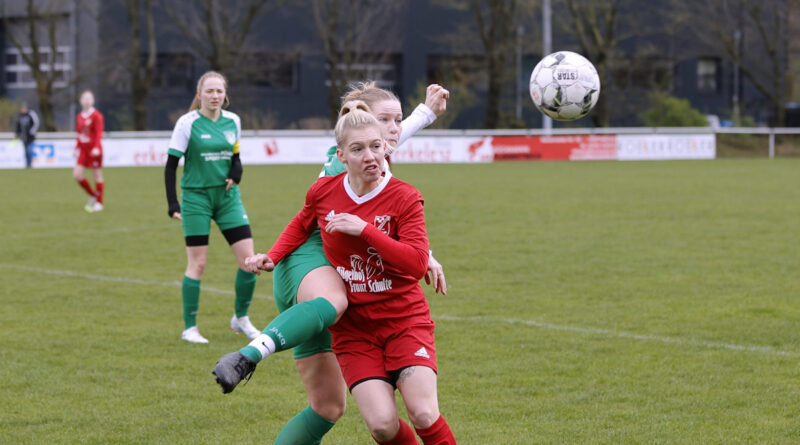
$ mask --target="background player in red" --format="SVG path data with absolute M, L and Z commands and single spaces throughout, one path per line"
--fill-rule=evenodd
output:
M 80 97 L 81 112 L 76 115 L 76 125 L 77 139 L 75 151 L 77 161 L 73 171 L 73 177 L 90 197 L 84 209 L 88 212 L 103 211 L 103 204 L 104 184 L 102 172 L 102 160 L 103 156 L 102 145 L 102 137 L 104 129 L 104 116 L 94 108 L 95 100 L 93 93 L 89 90 L 85 90 Z M 92 169 L 95 183 L 95 191 L 84 175 L 85 168 Z
M 393 177 L 389 171 L 382 175 L 385 146 L 380 125 L 363 102 L 350 102 L 344 106 L 336 130 L 338 159 L 346 165 L 347 173 L 319 179 L 309 190 L 304 207 L 290 223 L 267 255 L 259 254 L 245 262 L 252 270 L 268 270 L 302 243 L 318 225 L 322 230 L 322 240 L 326 255 L 344 280 L 348 299 L 348 309 L 330 330 L 333 335 L 333 348 L 346 382 L 373 437 L 379 444 L 417 444 L 414 432 L 398 415 L 394 396 L 395 387 L 401 392 L 410 419 L 425 444 L 455 444 L 455 439 L 448 425 L 439 412 L 436 385 L 436 363 L 433 320 L 419 281 L 427 271 L 428 245 L 421 196 L 413 187 Z M 258 347 L 264 357 L 276 350 L 275 343 L 270 336 L 262 333 Z

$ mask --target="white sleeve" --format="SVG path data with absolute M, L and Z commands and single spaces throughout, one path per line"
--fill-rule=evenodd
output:
M 191 121 L 184 116 L 177 121 L 168 146 L 169 149 L 173 149 L 183 154 L 186 152 L 190 138 L 191 126 Z
M 401 125 L 402 131 L 396 148 L 398 148 L 403 145 L 404 142 L 420 130 L 432 124 L 437 118 L 436 114 L 428 107 L 424 104 L 419 104 L 411 114 L 407 118 L 403 120 Z
M 30 130 L 30 134 L 35 135 L 38 130 L 40 123 L 37 113 L 33 110 L 29 110 L 29 113 L 31 117 L 33 122 L 32 126 Z

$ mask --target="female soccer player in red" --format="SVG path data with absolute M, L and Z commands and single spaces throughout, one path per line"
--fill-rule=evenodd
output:
M 263 332 L 277 341 L 282 338 L 277 351 L 292 349 L 296 366 L 308 394 L 309 405 L 286 424 L 275 441 L 275 445 L 296 444 L 317 445 L 344 413 L 346 402 L 346 387 L 337 361 L 332 351 L 330 334 L 327 329 L 347 308 L 346 292 L 341 278 L 325 257 L 319 230 L 315 230 L 307 241 L 278 264 L 274 272 L 274 297 L 281 314 L 268 325 Z M 352 85 L 342 101 L 361 100 L 367 103 L 383 130 L 387 143 L 387 152 L 432 122 L 445 111 L 449 91 L 435 84 L 428 86 L 425 103 L 419 105 L 404 121 L 399 99 L 390 91 L 379 88 L 372 81 Z M 265 357 L 256 348 L 248 346 L 235 353 L 228 354 L 219 361 L 214 371 L 226 394 Z M 432 284 L 436 292 L 446 293 L 446 284 L 442 266 L 430 254 L 426 281 Z M 345 171 L 345 166 L 336 156 L 337 146 L 332 146 L 320 176 L 334 176 Z
M 103 156 L 102 145 L 102 137 L 104 129 L 104 116 L 94 108 L 95 101 L 93 93 L 89 90 L 85 90 L 80 97 L 81 112 L 76 115 L 76 124 L 77 140 L 75 150 L 77 161 L 73 171 L 73 177 L 90 197 L 84 209 L 88 212 L 97 212 L 103 210 L 104 182 L 102 172 L 102 160 Z M 96 190 L 93 190 L 89 182 L 84 176 L 85 167 L 92 169 Z
M 309 190 L 304 207 L 289 224 L 267 255 L 259 254 L 245 261 L 251 271 L 273 269 L 275 264 L 299 247 L 318 226 L 321 230 L 326 255 L 344 281 L 347 292 L 348 309 L 330 329 L 333 337 L 333 348 L 344 378 L 375 441 L 380 444 L 417 444 L 413 430 L 398 415 L 394 397 L 395 387 L 402 393 L 409 417 L 424 444 L 455 444 L 455 438 L 438 409 L 434 328 L 428 304 L 419 282 L 426 272 L 429 255 L 421 195 L 415 188 L 382 171 L 386 145 L 380 125 L 364 103 L 356 101 L 344 105 L 335 129 L 338 159 L 346 165 L 347 173 L 319 179 Z M 276 346 L 270 336 L 260 335 L 263 356 L 274 351 Z

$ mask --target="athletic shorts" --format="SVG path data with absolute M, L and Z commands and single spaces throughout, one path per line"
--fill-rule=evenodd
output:
M 310 271 L 323 266 L 331 266 L 324 253 L 320 232 L 317 228 L 310 236 L 308 240 L 297 249 L 278 263 L 273 272 L 273 292 L 277 308 L 281 313 L 295 305 L 297 301 L 297 291 L 302 280 Z M 293 355 L 295 359 L 302 358 L 324 352 L 332 352 L 330 332 L 326 329 L 308 341 L 293 348 Z
M 92 151 L 95 147 L 88 145 L 78 145 L 79 151 L 79 155 L 77 160 L 77 164 L 87 168 L 102 168 L 102 164 L 103 152 L 101 146 L 97 156 L 92 156 Z
M 383 380 L 395 386 L 398 371 L 410 366 L 425 366 L 437 372 L 434 336 L 435 322 L 428 316 L 416 316 L 392 322 L 376 320 L 367 326 L 363 323 L 348 323 L 346 312 L 340 322 L 331 328 L 333 335 L 333 348 L 348 387 L 352 391 L 353 387 L 364 381 L 374 379 Z M 358 330 L 352 327 L 358 325 Z
M 250 224 L 241 200 L 239 187 L 234 185 L 227 191 L 225 185 L 212 187 L 182 189 L 181 213 L 184 236 L 208 236 L 210 231 L 210 220 L 214 220 L 221 231 L 243 226 Z

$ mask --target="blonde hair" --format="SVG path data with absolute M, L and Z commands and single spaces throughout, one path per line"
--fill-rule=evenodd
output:
M 209 78 L 214 77 L 218 78 L 222 80 L 225 91 L 225 97 L 223 103 L 223 108 L 227 108 L 230 104 L 228 93 L 227 95 L 228 85 L 227 80 L 224 75 L 218 72 L 214 71 L 206 71 L 199 79 L 197 85 L 196 94 L 190 106 L 189 112 L 198 108 L 201 104 L 199 94 L 205 81 Z
M 367 81 L 350 84 L 350 85 L 348 90 L 342 98 L 342 103 L 345 104 L 348 102 L 357 100 L 362 101 L 371 108 L 374 108 L 377 103 L 388 100 L 400 102 L 399 98 L 392 92 L 378 87 L 375 81 Z
M 338 119 L 335 126 L 334 131 L 335 136 L 338 147 L 343 148 L 345 144 L 345 137 L 348 131 L 352 129 L 356 129 L 375 126 L 380 132 L 381 128 L 377 120 L 372 114 L 368 105 L 363 100 L 354 100 L 345 102 L 340 110 Z

